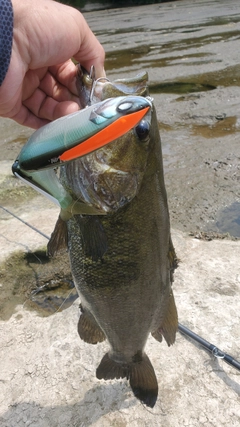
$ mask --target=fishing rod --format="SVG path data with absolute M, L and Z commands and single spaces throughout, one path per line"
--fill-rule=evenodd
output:
M 228 354 L 222 351 L 217 347 L 195 333 L 186 327 L 179 323 L 178 326 L 179 331 L 183 334 L 186 335 L 195 341 L 199 343 L 206 349 L 211 352 L 213 356 L 217 358 L 222 359 L 227 363 L 235 368 L 240 371 L 240 362 L 239 362 L 231 356 Z

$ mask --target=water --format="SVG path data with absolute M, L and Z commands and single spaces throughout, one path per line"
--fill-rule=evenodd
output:
M 223 233 L 228 233 L 233 236 L 240 238 L 240 202 L 235 202 L 229 206 L 224 208 L 219 212 L 218 217 L 216 224 L 219 230 Z
M 240 157 L 240 150 L 235 138 L 239 132 L 239 91 L 235 88 L 240 87 L 240 53 L 239 49 L 240 27 L 240 5 L 238 0 L 199 0 L 194 2 L 186 1 L 170 2 L 133 8 L 112 9 L 107 12 L 86 13 L 85 16 L 90 26 L 105 48 L 107 76 L 111 79 L 134 75 L 143 69 L 148 71 L 150 92 L 154 99 L 158 115 L 163 147 L 166 180 L 173 225 L 185 229 L 204 228 L 219 232 L 228 232 L 234 236 L 239 236 L 240 225 L 236 223 L 233 229 L 227 221 L 229 210 L 221 218 L 221 226 L 218 218 L 224 207 L 233 205 L 240 197 L 236 176 L 239 177 L 239 170 L 235 170 Z M 212 169 L 214 175 L 203 174 L 202 165 L 208 162 L 210 156 L 212 165 L 217 159 L 223 162 L 228 157 L 233 161 L 235 178 L 231 176 L 231 164 L 228 171 L 218 169 L 217 173 Z M 178 174 L 185 183 L 193 181 L 194 194 L 186 194 L 183 187 L 176 188 L 173 182 L 179 179 Z M 205 205 L 205 199 L 210 199 L 207 210 L 200 207 Z M 185 210 L 186 221 L 177 212 Z M 197 175 L 201 176 L 202 184 L 198 182 Z M 202 152 L 206 156 L 201 160 Z M 185 175 L 181 176 L 184 167 Z

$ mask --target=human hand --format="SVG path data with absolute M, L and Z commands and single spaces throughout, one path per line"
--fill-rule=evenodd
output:
M 14 22 L 12 54 L 9 68 L 0 90 L 0 116 L 10 118 L 23 125 L 37 129 L 43 125 L 62 116 L 76 111 L 81 107 L 76 88 L 76 67 L 70 58 L 73 58 L 88 70 L 94 64 L 96 77 L 105 76 L 104 67 L 105 54 L 103 48 L 91 31 L 81 13 L 74 8 L 49 0 L 12 0 L 14 15 Z

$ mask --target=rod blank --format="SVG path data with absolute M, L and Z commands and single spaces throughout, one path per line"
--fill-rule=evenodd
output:
M 205 348 L 212 353 L 214 357 L 223 359 L 224 361 L 240 371 L 240 362 L 239 362 L 230 355 L 226 353 L 225 353 L 219 349 L 213 344 L 212 344 L 189 329 L 185 326 L 179 323 L 178 326 L 179 331 L 183 334 L 188 336 L 195 341 L 199 343 Z

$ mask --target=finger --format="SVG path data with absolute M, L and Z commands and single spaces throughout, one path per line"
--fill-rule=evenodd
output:
M 43 66 L 50 67 L 54 65 L 63 63 L 73 57 L 89 71 L 91 66 L 94 65 L 97 77 L 105 76 L 104 67 L 105 52 L 103 48 L 92 32 L 83 16 L 77 9 L 57 2 L 46 1 L 36 2 L 33 0 L 32 6 L 35 14 L 38 13 L 41 18 L 39 21 L 41 24 L 33 29 L 32 22 L 28 29 L 31 35 L 29 47 L 28 58 L 28 67 L 32 69 L 37 69 Z M 42 8 L 45 2 L 48 13 Z M 64 15 L 67 28 L 67 32 L 63 20 Z
M 79 110 L 79 106 L 77 102 L 69 101 L 62 101 L 60 102 L 46 95 L 47 94 L 38 88 L 28 99 L 23 102 L 23 104 L 30 112 L 36 116 L 42 119 L 46 119 L 50 121 L 54 120 L 60 117 L 74 112 Z
M 78 104 L 74 102 L 68 101 L 57 102 L 51 98 L 47 97 L 46 98 L 41 107 L 39 111 L 39 117 L 44 118 L 51 121 L 55 120 L 63 116 L 71 114 L 77 111 L 79 111 L 79 106 Z
M 48 96 L 52 97 L 58 101 L 68 100 L 76 102 L 80 104 L 78 96 L 77 97 L 76 80 L 75 76 L 76 74 L 75 65 L 74 68 L 74 75 L 72 71 L 72 76 L 68 76 L 68 67 L 61 66 L 51 67 L 55 73 L 54 76 L 46 67 L 36 70 L 28 70 L 23 81 L 22 96 L 23 101 L 26 101 L 27 99 L 31 98 L 35 91 L 39 88 Z M 61 84 L 61 82 L 65 83 L 67 85 Z M 70 88 L 65 85 L 71 86 Z M 59 68 L 59 72 L 57 71 Z
M 41 81 L 39 87 L 39 89 L 43 92 L 48 96 L 60 102 L 63 101 L 73 101 L 79 104 L 80 107 L 80 101 L 77 95 L 76 83 L 74 86 L 73 84 L 76 94 L 69 90 L 69 88 L 61 84 L 52 74 L 48 72 Z M 67 80 L 66 83 L 68 83 Z M 57 78 L 59 77 L 58 75 Z
M 16 112 L 9 113 L 4 117 L 9 117 L 14 120 L 21 125 L 30 127 L 34 129 L 37 129 L 48 123 L 53 120 L 55 120 L 65 115 L 75 112 L 79 109 L 77 104 L 73 105 L 73 103 L 69 103 L 68 101 L 60 103 L 56 103 L 55 105 L 48 105 L 48 103 L 46 100 L 45 106 L 46 108 L 43 107 L 43 115 L 47 117 L 48 115 L 47 111 L 50 110 L 49 119 L 45 118 L 38 117 L 33 113 L 31 111 L 28 107 L 22 104 L 21 109 Z
M 78 94 L 76 86 L 76 81 L 77 71 L 76 66 L 72 61 L 72 59 L 61 64 L 54 66 L 49 67 L 49 71 L 54 77 L 56 81 L 60 83 L 65 87 L 73 94 L 77 96 Z
M 100 78 L 101 77 L 106 77 L 106 73 L 103 65 L 102 64 L 102 60 L 98 59 L 104 57 L 105 59 L 105 53 L 102 46 L 99 43 L 97 51 L 94 48 L 91 52 L 91 43 L 87 40 L 85 46 L 84 44 L 84 49 L 86 49 L 87 53 L 86 57 L 84 56 L 83 51 L 83 46 L 81 47 L 81 51 L 74 55 L 74 59 L 82 65 L 89 72 L 92 66 L 93 65 L 94 65 L 95 71 L 95 75 L 96 79 Z
M 47 72 L 47 67 L 42 67 L 44 68 L 40 68 L 37 70 L 28 70 L 26 73 L 22 82 L 22 101 L 24 101 L 30 98 L 36 89 L 39 87 L 40 83 L 44 76 Z
M 40 118 L 36 117 L 27 107 L 22 104 L 21 96 L 18 97 L 15 97 L 12 101 L 8 106 L 8 108 L 2 108 L 1 115 L 3 117 L 9 118 L 14 120 L 18 123 L 22 125 L 31 127 L 34 129 L 36 129 L 44 125 L 50 121 Z
M 95 68 L 95 72 L 96 78 L 104 77 L 106 76 L 104 68 L 105 52 L 103 46 L 102 46 L 88 26 L 88 24 L 82 16 L 83 19 L 81 25 L 81 43 L 77 52 L 73 56 L 74 59 L 82 65 L 83 65 L 86 70 L 90 71 L 92 64 Z
M 9 114 L 6 116 L 9 117 L 21 125 L 30 127 L 34 129 L 38 129 L 50 122 L 47 120 L 36 117 L 27 107 L 23 106 L 22 105 L 21 109 L 14 114 L 11 113 L 11 118 Z

